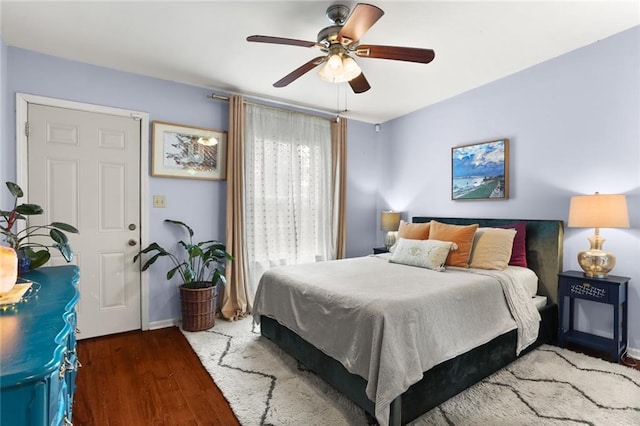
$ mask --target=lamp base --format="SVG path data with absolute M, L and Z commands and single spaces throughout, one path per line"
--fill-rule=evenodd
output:
M 388 249 L 394 245 L 396 241 L 396 232 L 392 231 L 388 231 L 386 235 L 384 244 L 387 249 Z
M 605 278 L 609 272 L 613 269 L 616 263 L 616 257 L 612 254 L 601 250 L 604 239 L 598 235 L 595 235 L 589 238 L 591 245 L 589 250 L 579 252 L 577 257 L 579 265 L 583 270 L 586 277 Z

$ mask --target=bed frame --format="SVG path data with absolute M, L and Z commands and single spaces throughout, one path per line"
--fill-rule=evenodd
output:
M 437 365 L 424 373 L 422 380 L 416 383 L 391 403 L 389 425 L 395 426 L 408 423 L 460 392 L 507 365 L 516 359 L 517 330 L 513 330 L 457 357 Z M 520 357 L 542 344 L 555 342 L 557 331 L 557 276 L 562 268 L 564 222 L 555 220 L 483 219 L 459 218 L 413 217 L 413 223 L 423 223 L 435 220 L 445 223 L 463 225 L 478 223 L 482 227 L 499 226 L 521 221 L 526 222 L 527 259 L 529 268 L 535 271 L 539 278 L 539 294 L 547 296 L 547 306 L 540 310 L 542 318 L 539 335 L 536 342 L 520 354 Z M 364 410 L 369 416 L 375 417 L 375 404 L 365 395 L 366 380 L 360 376 L 348 372 L 342 364 L 320 351 L 294 332 L 268 317 L 261 316 L 261 333 L 345 395 Z

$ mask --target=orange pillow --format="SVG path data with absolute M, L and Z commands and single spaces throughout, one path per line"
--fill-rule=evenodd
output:
M 475 224 L 466 226 L 446 224 L 432 220 L 430 228 L 429 239 L 453 242 L 458 245 L 458 249 L 450 251 L 445 263 L 445 265 L 469 268 L 469 259 L 475 233 L 479 225 Z
M 401 219 L 400 225 L 398 231 L 398 240 L 401 238 L 416 240 L 425 240 L 429 239 L 429 235 L 430 223 L 408 223 Z

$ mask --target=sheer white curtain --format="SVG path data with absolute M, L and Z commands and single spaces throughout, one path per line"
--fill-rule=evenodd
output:
M 250 286 L 254 293 L 259 279 L 263 272 L 274 266 L 335 259 L 335 240 L 332 216 L 333 193 L 332 188 L 332 144 L 330 122 L 326 119 L 295 112 L 248 104 L 246 108 L 245 137 L 245 195 L 244 200 L 245 238 Z

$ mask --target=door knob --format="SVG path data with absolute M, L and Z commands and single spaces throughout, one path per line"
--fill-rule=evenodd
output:
M 130 239 L 128 242 L 129 245 L 131 246 L 135 246 L 137 243 L 138 242 L 134 239 Z

